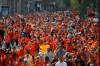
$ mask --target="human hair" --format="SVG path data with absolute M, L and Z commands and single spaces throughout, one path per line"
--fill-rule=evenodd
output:
M 46 56 L 45 59 L 45 63 L 46 65 L 49 61 L 50 63 L 50 60 L 48 56 Z

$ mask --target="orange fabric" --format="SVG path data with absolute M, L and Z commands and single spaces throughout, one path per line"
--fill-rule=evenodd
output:
M 47 50 L 47 48 L 50 48 L 50 45 L 46 44 L 42 44 L 41 46 L 40 44 L 40 47 L 42 54 L 45 54 Z

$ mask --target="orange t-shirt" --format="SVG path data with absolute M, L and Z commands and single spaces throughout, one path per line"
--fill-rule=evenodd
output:
M 42 44 L 41 46 L 40 44 L 40 47 L 42 54 L 45 54 L 48 48 L 50 48 L 50 45 L 46 44 Z

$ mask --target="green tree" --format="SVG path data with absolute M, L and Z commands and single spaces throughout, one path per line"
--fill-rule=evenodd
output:
M 81 0 L 80 7 L 78 8 L 80 8 L 79 12 L 80 10 L 80 14 L 84 19 L 86 17 L 87 7 L 89 7 L 92 3 L 93 8 L 96 8 L 96 0 Z
M 70 2 L 72 9 L 79 9 L 79 1 L 77 0 L 70 0 Z

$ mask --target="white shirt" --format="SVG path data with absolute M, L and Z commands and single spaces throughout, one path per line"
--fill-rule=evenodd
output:
M 63 61 L 63 62 L 58 61 L 55 65 L 56 66 L 67 66 L 67 63 Z

